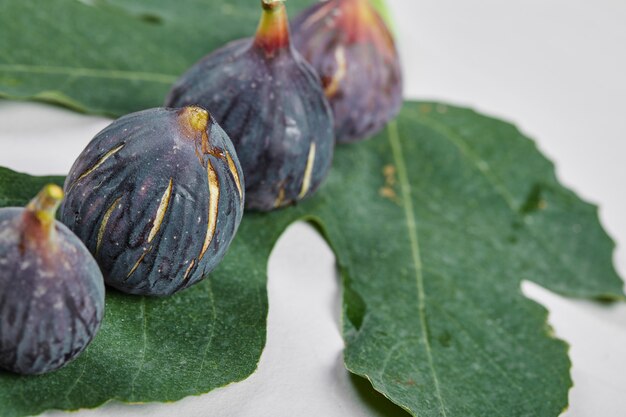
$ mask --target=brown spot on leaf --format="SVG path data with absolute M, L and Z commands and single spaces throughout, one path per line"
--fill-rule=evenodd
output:
M 379 194 L 384 198 L 389 199 L 395 203 L 400 204 L 400 199 L 395 191 L 395 187 L 397 183 L 396 171 L 396 167 L 391 164 L 384 166 L 382 171 L 385 179 L 385 185 L 379 189 Z
M 420 105 L 419 105 L 418 109 L 420 113 L 424 113 L 427 114 L 432 112 L 432 106 L 429 104 L 422 104 Z
M 383 174 L 385 178 L 386 185 L 390 186 L 394 186 L 396 183 L 396 169 L 394 165 L 388 164 L 390 165 L 386 165 L 383 169 Z
M 380 188 L 379 193 L 382 197 L 387 198 L 397 203 L 399 203 L 399 199 L 396 193 L 392 188 L 387 187 L 384 187 Z

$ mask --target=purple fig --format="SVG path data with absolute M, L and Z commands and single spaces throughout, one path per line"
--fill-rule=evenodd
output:
M 184 74 L 173 87 L 166 100 L 166 106 L 200 105 L 208 109 L 233 140 L 246 177 L 246 208 L 267 211 L 294 203 L 313 194 L 321 184 L 331 166 L 334 145 L 332 113 L 315 72 L 291 45 L 285 6 L 281 0 L 263 0 L 261 20 L 255 37 L 233 42 L 202 59 Z
M 320 76 L 325 93 L 331 104 L 335 121 L 335 136 L 338 143 L 348 143 L 368 138 L 382 129 L 384 125 L 398 114 L 402 104 L 402 78 L 400 62 L 393 37 L 383 20 L 368 0 L 330 0 L 317 3 L 304 11 L 291 22 L 295 47 L 316 70 Z
M 75 162 L 65 182 L 66 198 L 61 211 L 61 220 L 82 239 L 98 261 L 107 284 L 127 293 L 157 296 L 169 295 L 199 282 L 220 263 L 235 235 L 242 217 L 244 196 L 243 175 L 234 148 L 228 137 L 206 110 L 198 107 L 186 107 L 181 109 L 151 109 L 124 116 L 97 134 Z
M 104 313 L 104 286 L 103 277 L 95 261 L 83 243 L 66 227 L 53 218 L 63 195 L 61 188 L 55 185 L 48 185 L 24 208 L 0 208 L 0 368 L 21 374 L 40 374 L 58 369 L 79 355 L 91 342 L 99 329 Z

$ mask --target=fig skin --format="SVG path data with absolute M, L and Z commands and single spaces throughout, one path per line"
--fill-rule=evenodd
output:
M 198 104 L 208 109 L 233 140 L 246 177 L 246 209 L 268 211 L 295 203 L 310 196 L 319 188 L 331 167 L 334 145 L 332 112 L 320 86 L 320 81 L 315 72 L 292 46 L 289 36 L 288 22 L 284 4 L 280 1 L 262 2 L 263 14 L 255 37 L 232 42 L 204 58 L 193 66 L 176 82 L 165 101 L 166 106 L 176 107 L 185 105 Z
M 36 375 L 56 370 L 74 359 L 88 346 L 95 336 L 103 318 L 105 303 L 105 292 L 103 278 L 97 264 L 83 243 L 65 226 L 54 219 L 54 212 L 62 195 L 61 187 L 49 185 L 25 208 L 0 208 L 0 368 L 23 375 Z
M 403 84 L 400 61 L 393 37 L 383 20 L 368 0 L 328 0 L 314 5 L 305 10 L 291 21 L 294 46 L 315 69 L 321 78 L 325 93 L 331 105 L 335 120 L 335 135 L 337 143 L 349 143 L 369 138 L 378 132 L 399 113 L 403 100 L 402 96 Z
M 61 220 L 82 239 L 99 264 L 107 284 L 126 293 L 155 296 L 171 295 L 200 281 L 219 264 L 228 249 L 242 219 L 244 195 L 243 175 L 233 146 L 227 135 L 203 108 L 188 107 L 181 109 L 154 108 L 122 117 L 97 134 L 76 160 L 65 182 L 66 198 L 61 211 Z

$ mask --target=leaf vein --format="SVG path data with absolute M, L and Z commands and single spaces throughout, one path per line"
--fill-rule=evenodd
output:
M 430 368 L 436 395 L 438 399 L 442 416 L 447 417 L 446 410 L 441 392 L 440 385 L 435 368 L 430 343 L 428 339 L 427 328 L 425 302 L 425 294 L 422 270 L 422 266 L 419 243 L 417 232 L 417 224 L 415 216 L 411 193 L 411 188 L 404 159 L 403 152 L 396 121 L 389 123 L 388 132 L 388 136 L 396 166 L 398 175 L 398 179 L 401 186 L 402 204 L 404 209 L 406 222 L 411 248 L 411 253 L 414 266 L 418 299 L 418 309 L 421 331 L 421 337 L 423 341 L 429 368 Z
M 387 368 L 389 362 L 394 353 L 406 342 L 401 341 L 396 343 L 389 349 L 389 350 L 386 356 L 381 365 L 380 378 L 383 379 L 384 374 Z
M 143 324 L 143 344 L 142 355 L 138 369 L 131 382 L 131 391 L 130 398 L 134 398 L 134 390 L 136 385 L 136 381 L 141 373 L 143 369 L 145 362 L 146 358 L 147 342 L 147 319 L 145 311 L 145 297 L 142 297 L 141 300 L 140 309 L 142 314 Z
M 69 388 L 66 394 L 65 395 L 66 400 L 71 404 L 70 396 L 73 391 L 75 390 L 78 385 L 78 384 L 84 375 L 86 371 L 87 365 L 87 361 L 84 360 L 81 372 L 74 382 Z M 86 356 L 86 353 L 85 355 L 82 356 Z
M 474 336 L 465 328 L 463 324 L 459 322 L 457 318 L 435 305 L 435 308 L 448 318 L 448 322 L 452 322 L 458 330 L 466 335 L 473 346 L 478 355 L 498 373 L 522 394 L 522 397 L 528 391 L 523 387 L 509 375 L 507 371 L 491 356 L 486 354 L 484 350 L 480 348 L 480 343 L 476 341 Z M 532 408 L 534 409 L 535 413 L 539 414 L 539 412 L 535 406 L 531 404 Z M 487 401 L 487 404 L 491 405 L 491 401 Z M 497 411 L 503 411 L 502 409 Z
M 51 66 L 20 64 L 0 64 L 0 72 L 8 72 L 38 74 L 63 75 L 75 77 L 90 78 L 118 79 L 132 81 L 141 81 L 168 84 L 172 84 L 176 79 L 176 75 L 157 73 L 120 70 L 106 69 L 82 68 L 59 66 Z
M 198 369 L 198 374 L 195 385 L 197 390 L 202 388 L 197 386 L 202 376 L 202 373 L 206 359 L 211 347 L 214 335 L 215 326 L 216 326 L 217 313 L 215 305 L 215 300 L 212 288 L 212 283 L 210 277 L 206 280 L 207 282 L 207 290 L 209 298 L 211 303 L 212 319 L 212 324 L 210 334 L 202 356 L 202 360 L 200 365 Z
M 519 214 L 518 209 L 514 201 L 515 199 L 506 187 L 492 172 L 488 164 L 476 155 L 472 149 L 466 144 L 461 134 L 454 131 L 440 122 L 421 114 L 420 118 L 425 126 L 440 134 L 455 145 L 459 150 L 472 164 L 494 187 L 496 191 L 505 202 L 515 216 Z M 574 276 L 578 276 L 578 271 L 574 270 L 568 263 L 562 259 L 562 254 L 554 250 L 552 246 L 547 244 L 538 236 L 534 232 L 532 228 L 525 228 L 528 234 L 536 244 L 540 246 L 543 250 L 552 255 L 553 259 L 557 259 L 564 270 Z

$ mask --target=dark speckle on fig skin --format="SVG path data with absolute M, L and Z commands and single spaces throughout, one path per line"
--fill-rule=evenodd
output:
M 38 242 L 38 246 L 25 244 L 22 226 L 25 210 L 21 208 L 0 208 L 0 367 L 16 373 L 29 375 L 40 374 L 55 370 L 72 360 L 88 346 L 99 328 L 104 312 L 104 284 L 102 275 L 95 261 L 80 240 L 60 222 L 54 223 L 55 232 L 51 242 Z
M 296 202 L 313 194 L 321 184 L 331 167 L 334 143 L 332 113 L 320 85 L 320 81 L 314 71 L 289 44 L 275 50 L 273 55 L 268 56 L 262 48 L 256 47 L 253 39 L 243 39 L 229 44 L 201 60 L 185 73 L 174 86 L 166 100 L 166 106 L 178 107 L 185 105 L 198 104 L 208 109 L 233 140 L 246 177 L 246 209 L 267 211 Z M 301 196 L 310 149 L 315 143 L 315 158 L 309 185 L 305 194 Z
M 220 263 L 238 228 L 243 212 L 243 175 L 234 149 L 228 137 L 210 116 L 204 133 L 210 149 L 204 149 L 200 132 L 190 137 L 180 125 L 181 110 L 158 108 L 127 115 L 117 120 L 97 135 L 78 158 L 65 181 L 66 198 L 61 207 L 61 220 L 84 242 L 101 267 L 107 284 L 127 293 L 156 296 L 170 295 L 200 281 Z M 208 246 L 204 249 L 209 223 L 210 200 L 215 201 L 217 207 L 216 228 Z M 213 167 L 217 182 L 218 193 L 209 190 L 208 165 Z M 230 155 L 239 178 L 239 185 L 225 155 Z

